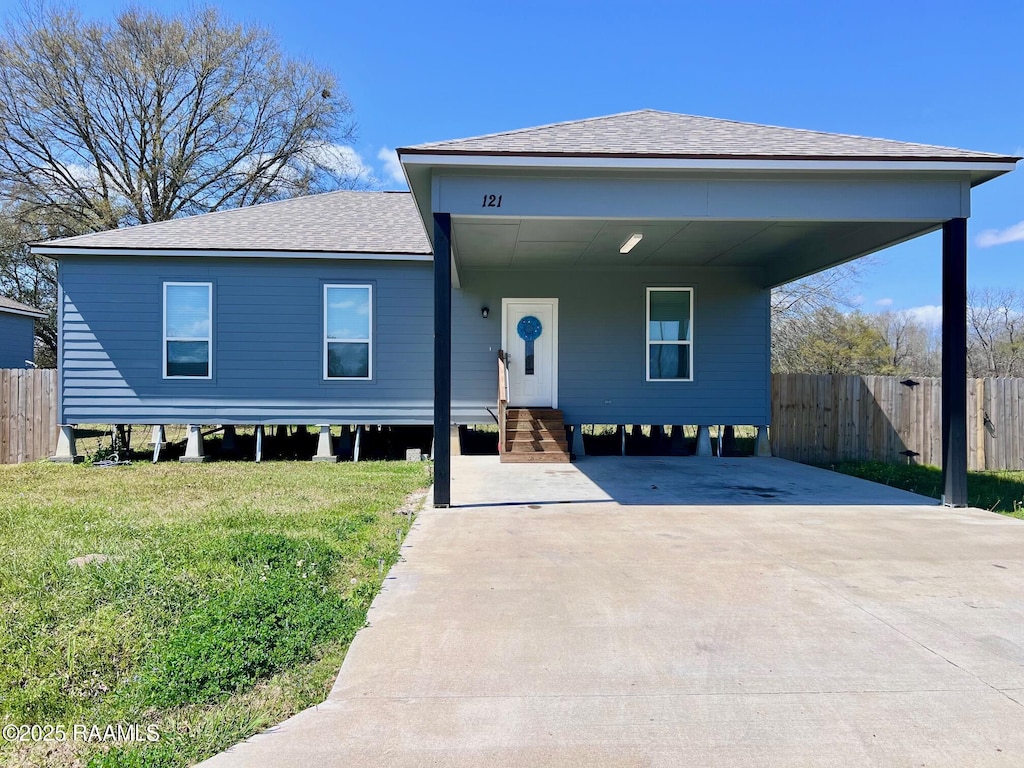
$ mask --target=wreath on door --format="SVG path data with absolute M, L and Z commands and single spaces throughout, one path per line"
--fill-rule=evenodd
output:
M 517 333 L 521 339 L 528 342 L 535 341 L 542 334 L 542 323 L 538 318 L 532 315 L 522 317 L 517 325 Z

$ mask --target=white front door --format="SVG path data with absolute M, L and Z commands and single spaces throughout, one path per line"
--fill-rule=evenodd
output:
M 507 355 L 509 396 L 509 406 L 557 407 L 557 299 L 503 299 L 503 348 Z

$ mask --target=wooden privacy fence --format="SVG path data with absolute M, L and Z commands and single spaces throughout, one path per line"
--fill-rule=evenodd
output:
M 56 446 L 57 420 L 57 371 L 52 369 L 0 369 L 0 464 L 18 463 L 40 459 L 53 455 Z
M 772 374 L 772 448 L 776 456 L 806 463 L 826 464 L 844 460 L 876 460 L 941 466 L 941 380 L 935 378 L 785 374 Z M 1024 378 L 989 378 L 967 380 L 968 452 L 970 470 L 1024 470 Z

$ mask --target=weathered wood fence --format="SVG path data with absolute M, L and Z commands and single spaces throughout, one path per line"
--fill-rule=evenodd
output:
M 18 463 L 40 459 L 53 455 L 56 446 L 57 420 L 57 372 L 52 369 L 0 369 L 0 464 Z
M 826 464 L 843 460 L 876 460 L 941 466 L 941 379 L 874 376 L 825 376 L 797 374 L 773 374 L 772 379 L 772 445 L 774 455 L 806 463 Z M 1014 378 L 969 379 L 967 383 L 969 468 L 973 470 L 1024 469 L 1024 379 Z

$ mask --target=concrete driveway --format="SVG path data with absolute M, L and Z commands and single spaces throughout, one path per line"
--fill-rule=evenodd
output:
M 211 768 L 347 766 L 903 766 L 1021 766 L 1024 757 L 1024 522 L 977 510 L 948 510 L 920 497 L 776 459 L 587 458 L 574 465 L 499 465 L 494 458 L 455 458 L 452 509 L 424 511 L 352 647 L 328 701 L 203 764 Z

